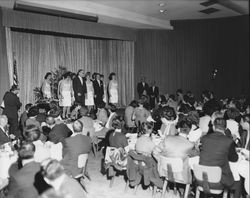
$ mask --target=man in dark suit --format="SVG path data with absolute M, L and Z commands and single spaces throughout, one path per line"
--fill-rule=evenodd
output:
M 200 156 L 200 160 L 199 164 L 209 166 L 217 166 L 221 167 L 222 171 L 222 173 L 221 184 L 227 187 L 231 187 L 234 183 L 234 179 L 231 170 L 230 171 L 229 161 L 234 162 L 238 161 L 238 156 L 236 152 L 235 145 L 235 144 L 232 139 L 226 136 L 225 133 L 226 125 L 226 121 L 222 118 L 216 118 L 213 123 L 213 132 L 209 133 L 202 138 L 201 141 Z
M 51 132 L 50 130 L 48 137 L 48 140 L 56 144 L 63 141 L 66 138 L 71 136 L 72 135 L 72 131 L 68 128 L 66 124 L 62 123 L 57 124 L 55 123 L 55 119 L 51 116 L 49 115 L 46 119 L 46 123 L 49 128 L 51 128 Z
M 141 80 L 142 81 L 137 84 L 137 90 L 139 97 L 140 99 L 142 95 L 148 95 L 149 86 L 148 85 L 146 82 L 146 78 L 144 77 L 142 77 Z
M 42 171 L 45 181 L 53 187 L 54 188 L 47 191 L 42 194 L 42 197 L 54 197 L 56 196 L 55 195 L 59 195 L 55 197 L 61 197 L 80 198 L 86 198 L 86 195 L 83 189 L 79 183 L 74 179 L 65 174 L 64 168 L 62 166 L 57 160 L 51 159 L 47 159 L 49 160 L 45 160 L 42 164 Z M 53 195 L 54 195 L 54 196 L 50 196 Z
M 73 177 L 74 177 L 78 175 L 82 172 L 82 170 L 78 168 L 78 156 L 81 154 L 88 154 L 91 150 L 91 138 L 82 134 L 83 126 L 83 124 L 78 120 L 73 123 L 73 127 L 74 133 L 71 137 L 67 138 L 62 142 L 63 146 L 63 158 L 61 162 L 67 174 Z
M 85 105 L 85 96 L 87 92 L 86 84 L 84 78 L 84 73 L 82 69 L 80 69 L 77 74 L 77 75 L 73 80 L 73 88 L 74 92 L 75 102 L 83 106 Z
M 149 89 L 148 93 L 150 101 L 150 107 L 151 109 L 155 108 L 156 101 L 159 95 L 159 87 L 155 86 L 156 82 L 155 84 L 155 81 L 153 81 L 150 88 Z
M 94 96 L 95 106 L 97 107 L 103 100 L 104 92 L 103 81 L 100 80 L 100 74 L 97 73 L 96 75 L 96 79 L 93 81 L 93 85 L 95 94 Z
M 8 121 L 10 126 L 9 130 L 10 134 L 14 134 L 15 136 L 19 137 L 20 135 L 18 128 L 18 111 L 22 104 L 21 103 L 18 96 L 20 89 L 15 85 L 13 85 L 10 90 L 9 92 L 6 92 L 3 98 L 4 103 L 4 107 L 3 114 L 7 116 L 8 117 Z
M 7 130 L 8 120 L 7 116 L 3 115 L 0 115 L 0 146 L 10 141 L 10 140 Z
M 8 198 L 33 198 L 38 197 L 38 192 L 34 185 L 35 180 L 35 176 L 40 170 L 40 164 L 34 161 L 34 156 L 35 148 L 34 144 L 29 142 L 29 143 L 24 142 L 21 147 L 18 153 L 22 163 L 22 168 L 11 175 L 10 174 L 10 179 L 8 189 Z

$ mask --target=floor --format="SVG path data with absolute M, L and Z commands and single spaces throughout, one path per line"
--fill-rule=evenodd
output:
M 115 177 L 114 184 L 112 188 L 109 187 L 110 181 L 111 180 L 107 180 L 107 177 L 101 173 L 101 162 L 103 158 L 102 154 L 99 151 L 96 159 L 91 152 L 89 156 L 88 166 L 88 170 L 91 180 L 92 181 L 85 180 L 86 187 L 88 191 L 87 198 L 151 198 L 152 196 L 152 191 L 149 189 L 143 190 L 140 185 L 137 191 L 135 195 L 134 193 L 134 189 L 130 188 L 125 192 L 125 186 L 126 184 L 124 179 L 123 176 L 119 176 Z M 156 198 L 160 198 L 161 193 L 157 193 L 155 197 Z

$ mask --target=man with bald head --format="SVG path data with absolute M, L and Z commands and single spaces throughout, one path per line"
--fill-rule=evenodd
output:
M 83 126 L 82 122 L 78 120 L 76 120 L 73 124 L 73 129 L 74 133 L 71 137 L 67 138 L 62 142 L 63 146 L 63 159 L 61 162 L 67 174 L 73 177 L 74 177 L 80 174 L 82 170 L 78 168 L 78 156 L 82 154 L 88 154 L 91 150 L 91 138 L 82 134 Z
M 10 139 L 8 133 L 8 119 L 6 115 L 0 115 L 0 146 L 10 141 Z

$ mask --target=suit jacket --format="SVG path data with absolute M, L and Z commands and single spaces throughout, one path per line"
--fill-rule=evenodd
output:
M 15 94 L 11 92 L 6 92 L 3 99 L 5 107 L 3 111 L 4 116 L 5 115 L 9 118 L 13 118 L 17 119 L 18 117 L 18 111 L 22 104 L 21 103 L 19 99 L 16 94 Z
M 35 187 L 34 184 L 35 180 L 35 176 L 40 170 L 40 164 L 35 162 L 31 162 L 25 165 L 19 170 L 10 177 L 9 188 L 8 198 L 34 198 L 38 197 L 38 192 Z
M 200 163 L 201 165 L 212 166 L 218 166 L 222 168 L 222 174 L 221 183 L 226 186 L 229 187 L 233 184 L 234 180 L 232 173 L 229 166 L 229 161 L 235 162 L 238 160 L 238 156 L 236 152 L 235 147 L 233 140 L 222 133 L 220 132 L 213 132 L 206 135 L 201 138 L 200 159 Z
M 146 91 L 146 95 L 148 95 L 148 93 L 149 87 L 147 83 L 143 84 L 145 85 L 143 86 L 142 82 L 139 82 L 137 85 L 137 91 L 140 98 L 142 96 L 144 91 Z
M 10 140 L 6 133 L 0 128 L 0 145 L 2 145 L 10 141 Z
M 159 87 L 155 86 L 153 91 L 153 87 L 150 87 L 148 91 L 148 93 L 150 100 L 150 104 L 151 108 L 154 108 L 155 106 L 156 100 L 159 95 Z
M 75 101 L 83 105 L 84 105 L 85 101 L 85 95 L 87 92 L 86 84 L 84 79 L 82 77 L 82 84 L 79 78 L 79 76 L 76 76 L 73 80 L 73 86 Z M 81 94 L 81 96 L 80 96 L 77 94 Z
M 71 136 L 72 135 L 72 131 L 68 128 L 66 124 L 62 123 L 60 124 L 56 124 L 52 129 L 49 134 L 48 139 L 50 141 L 56 144 L 63 141 L 66 138 Z
M 96 97 L 97 98 L 102 100 L 102 98 L 104 94 L 103 80 L 102 82 L 100 79 L 100 86 L 97 80 L 94 80 L 93 83 L 94 90 Z
M 63 160 L 61 161 L 68 175 L 72 175 L 74 177 L 81 173 L 82 170 L 78 168 L 78 156 L 81 154 L 85 154 L 90 152 L 91 150 L 91 141 L 90 137 L 80 134 L 67 138 L 62 142 L 63 146 Z

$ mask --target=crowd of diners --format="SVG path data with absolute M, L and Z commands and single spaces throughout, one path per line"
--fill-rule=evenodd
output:
M 198 164 L 209 166 L 219 166 L 222 170 L 221 184 L 232 192 L 235 198 L 248 195 L 250 189 L 245 189 L 242 184 L 246 178 L 242 177 L 235 179 L 228 163 L 238 161 L 238 152 L 244 155 L 244 159 L 249 161 L 249 137 L 250 109 L 249 102 L 245 97 L 218 99 L 209 91 L 204 91 L 199 102 L 191 91 L 185 92 L 179 88 L 175 94 L 159 95 L 159 89 L 156 95 L 148 93 L 150 86 L 146 88 L 142 78 L 142 84 L 137 86 L 139 100 L 133 100 L 125 109 L 119 108 L 114 104 L 102 101 L 94 108 L 89 108 L 78 104 L 71 107 L 69 112 L 70 116 L 66 119 L 62 119 L 62 108 L 54 101 L 42 104 L 26 104 L 24 112 L 20 115 L 18 132 L 10 134 L 8 129 L 12 122 L 4 112 L 0 117 L 0 146 L 3 151 L 8 145 L 18 156 L 18 160 L 9 167 L 9 178 L 0 178 L 0 183 L 2 196 L 11 197 L 33 198 L 38 197 L 68 197 L 77 198 L 88 196 L 80 184 L 74 179 L 82 170 L 76 165 L 79 154 L 89 154 L 92 149 L 91 144 L 99 144 L 99 148 L 105 153 L 106 147 L 114 147 L 121 150 L 127 156 L 133 150 L 136 155 L 148 157 L 156 164 L 160 156 L 183 159 L 184 165 L 190 166 L 186 163 L 186 159 L 198 159 Z M 46 146 L 62 144 L 61 156 L 49 156 L 46 152 Z M 137 138 L 134 148 L 131 148 L 126 134 L 136 134 Z M 20 108 L 21 104 L 18 97 L 19 88 L 15 86 L 9 91 L 17 96 L 16 109 Z M 161 190 L 163 182 L 162 178 L 158 177 L 156 184 Z M 154 136 L 160 137 L 161 141 L 158 145 L 152 140 Z M 151 93 L 155 90 L 155 83 L 151 83 L 153 87 Z M 195 188 L 193 184 L 191 192 Z

